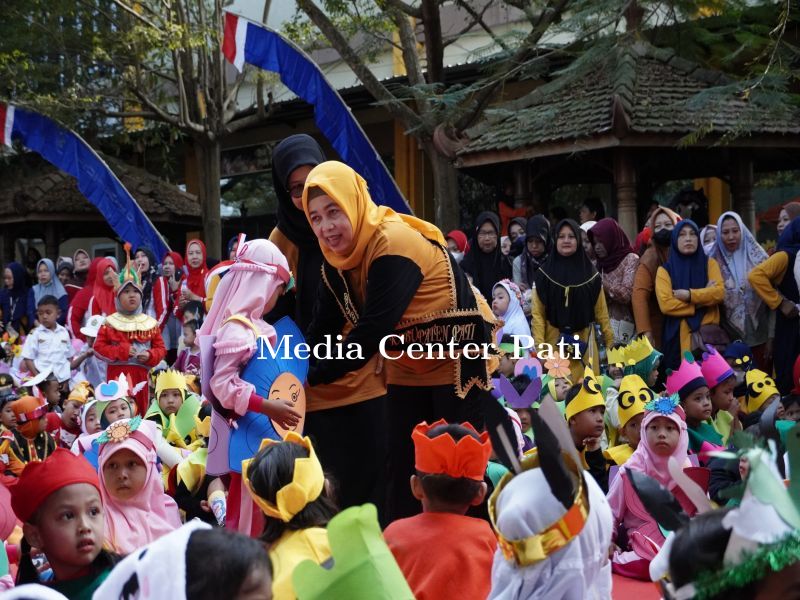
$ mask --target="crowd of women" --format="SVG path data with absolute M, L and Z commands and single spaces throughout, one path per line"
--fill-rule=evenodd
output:
M 10 557 L 18 535 L 17 584 L 46 583 L 70 598 L 510 598 L 610 598 L 619 577 L 657 581 L 669 598 L 752 598 L 786 594 L 780 586 L 800 569 L 800 425 L 800 264 L 800 202 L 783 206 L 776 249 L 770 257 L 734 211 L 707 225 L 693 200 L 682 194 L 670 208 L 654 205 L 634 243 L 597 199 L 586 199 L 576 219 L 516 216 L 503 223 L 495 212 L 482 212 L 468 231 L 449 231 L 374 203 L 364 179 L 344 163 L 327 160 L 316 140 L 294 134 L 273 150 L 273 185 L 278 201 L 277 225 L 267 240 L 232 239 L 224 262 L 214 265 L 200 239 L 160 258 L 142 247 L 124 264 L 80 250 L 56 261 L 29 255 L 27 264 L 7 263 L 0 305 L 6 334 L 27 335 L 24 372 L 0 381 L 0 457 L 9 456 L 0 487 L 0 534 Z M 85 340 L 103 356 L 108 370 L 78 383 L 81 358 L 37 343 L 64 326 L 64 340 Z M 296 333 L 312 348 L 330 338 L 358 353 L 263 358 L 260 339 L 273 344 Z M 458 346 L 456 355 L 410 353 L 416 340 Z M 65 373 L 51 396 L 38 359 Z M 15 597 L 48 597 L 41 590 L 20 586 Z M 489 348 L 486 354 L 469 356 L 467 345 Z M 521 350 L 514 337 L 534 341 Z M 211 524 L 239 532 L 221 534 Z M 758 533 L 745 525 L 765 523 Z

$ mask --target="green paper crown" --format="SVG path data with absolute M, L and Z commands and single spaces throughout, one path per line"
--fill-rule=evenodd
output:
M 334 561 L 333 566 L 327 569 L 309 560 L 300 563 L 293 572 L 292 579 L 298 600 L 346 599 L 351 600 L 413 600 L 414 596 L 390 550 L 383 539 L 377 517 L 377 511 L 374 505 L 366 504 L 362 506 L 351 507 L 340 513 L 330 521 L 327 527 L 329 541 Z

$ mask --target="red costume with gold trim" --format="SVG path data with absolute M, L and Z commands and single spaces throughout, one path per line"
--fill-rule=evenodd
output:
M 134 389 L 139 383 L 146 382 L 133 396 L 135 400 L 139 415 L 144 415 L 149 405 L 148 375 L 150 370 L 166 357 L 166 350 L 158 323 L 154 318 L 142 313 L 140 304 L 139 309 L 133 314 L 114 313 L 108 316 L 99 331 L 93 348 L 96 355 L 108 363 L 107 376 L 108 381 L 117 379 L 120 374 L 128 375 Z M 142 296 L 142 289 L 137 275 L 131 266 L 129 250 L 130 245 L 126 243 L 125 248 L 128 254 L 126 267 L 120 275 L 120 285 L 116 292 L 117 298 L 127 286 L 133 286 Z M 138 353 L 148 352 L 149 356 L 146 362 L 140 362 L 130 355 L 131 347 Z

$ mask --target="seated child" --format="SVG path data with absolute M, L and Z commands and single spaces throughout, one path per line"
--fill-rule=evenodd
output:
M 104 532 L 103 509 L 97 473 L 85 460 L 63 449 L 57 449 L 45 461 L 29 463 L 21 474 L 17 483 L 11 489 L 11 503 L 17 517 L 23 524 L 23 551 L 17 576 L 17 585 L 39 582 L 39 576 L 31 558 L 30 547 L 44 552 L 55 579 L 47 585 L 69 598 L 89 598 L 109 574 L 118 557 L 103 549 Z
M 495 284 L 492 291 L 492 297 L 491 308 L 494 315 L 503 321 L 503 326 L 498 332 L 498 340 L 502 340 L 505 335 L 516 336 L 524 336 L 522 340 L 531 336 L 531 326 L 529 321 L 524 315 L 522 303 L 522 296 L 518 286 L 513 282 L 507 279 L 503 279 Z
M 690 352 L 686 352 L 678 370 L 668 373 L 666 385 L 666 392 L 670 395 L 678 394 L 684 411 L 689 439 L 689 449 L 698 455 L 702 451 L 712 450 L 723 445 L 722 437 L 714 427 L 711 421 L 712 407 L 708 386 L 705 380 L 701 369 Z M 702 456 L 701 463 L 705 463 Z
M 0 395 L 0 439 L 13 439 L 13 431 L 17 425 L 16 418 L 11 403 L 18 399 L 16 392 L 10 390 Z
M 727 443 L 733 431 L 741 430 L 742 426 L 738 418 L 739 404 L 734 395 L 734 391 L 736 384 L 736 375 L 725 359 L 711 346 L 707 344 L 707 352 L 703 354 L 701 368 L 703 376 L 710 389 L 710 394 L 712 405 L 712 416 L 714 427 L 721 436 L 723 445 Z
M 35 385 L 38 391 L 47 402 L 48 412 L 60 414 L 62 410 L 61 402 L 62 398 L 61 393 L 61 386 L 52 373 L 48 374 L 44 372 L 39 372 L 41 373 L 31 380 L 23 382 L 23 386 L 29 388 L 33 394 L 37 393 L 31 389 Z M 33 382 L 38 380 L 38 384 Z M 45 379 L 41 380 L 42 376 Z
M 78 455 L 83 455 L 91 446 L 93 441 L 102 431 L 97 413 L 97 399 L 90 399 L 82 408 L 80 418 L 80 423 L 81 433 L 76 439 L 71 448 L 72 453 Z
M 583 382 L 572 387 L 567 394 L 566 401 L 565 415 L 574 444 L 581 454 L 584 466 L 590 473 L 604 492 L 608 489 L 608 477 L 605 458 L 600 443 L 605 428 L 604 424 L 605 402 L 600 385 L 591 368 L 587 366 L 584 372 Z
M 290 430 L 283 441 L 265 439 L 254 458 L 242 462 L 242 477 L 247 490 L 266 517 L 261 541 L 267 545 L 273 569 L 272 593 L 276 600 L 296 597 L 291 575 L 297 565 L 307 559 L 321 564 L 330 559 L 331 553 L 325 528 L 337 511 L 327 489 L 327 481 L 310 440 Z
M 659 368 L 663 354 L 653 348 L 647 336 L 642 335 L 634 339 L 624 350 L 625 361 L 624 375 L 636 374 L 643 380 L 649 389 L 654 390 L 659 378 Z
M 196 320 L 191 320 L 183 323 L 183 334 L 184 348 L 179 354 L 173 368 L 178 371 L 188 374 L 200 376 L 200 351 L 196 333 L 200 323 Z
M 145 416 L 146 419 L 154 421 L 160 428 L 163 436 L 171 444 L 182 449 L 193 450 L 203 445 L 196 430 L 196 419 L 201 407 L 200 399 L 196 395 L 187 393 L 187 387 L 184 375 L 180 371 L 167 370 L 160 372 L 156 379 L 155 390 L 155 397 Z
M 8 470 L 12 475 L 20 476 L 27 463 L 45 460 L 56 448 L 54 439 L 46 431 L 47 422 L 46 418 L 47 404 L 35 396 L 24 396 L 10 404 L 16 417 L 17 427 L 13 430 L 14 440 L 9 443 L 9 461 Z
M 57 447 L 70 449 L 77 438 L 81 434 L 80 421 L 80 415 L 84 405 L 88 400 L 92 392 L 86 381 L 81 385 L 77 385 L 70 393 L 63 405 L 63 410 L 61 414 L 50 412 L 46 415 L 47 421 L 47 432 L 51 434 L 55 440 Z
M 746 399 L 745 409 L 748 416 L 748 424 L 752 424 L 758 420 L 763 412 L 772 404 L 780 401 L 780 394 L 773 379 L 764 372 L 758 369 L 751 369 L 746 372 L 745 381 L 747 388 L 745 399 Z
M 540 402 L 549 397 L 555 402 L 559 410 L 563 413 L 565 409 L 565 403 L 567 392 L 572 386 L 572 382 L 568 375 L 570 369 L 566 368 L 567 375 L 553 376 L 550 371 L 542 377 L 542 388 L 540 398 Z M 544 363 L 546 369 L 548 363 Z
M 499 541 L 492 568 L 492 588 L 488 598 L 499 600 L 611 598 L 611 573 L 608 550 L 611 544 L 611 513 L 603 493 L 593 478 L 572 460 L 567 460 L 566 452 L 555 439 L 549 439 L 536 428 L 537 434 L 542 440 L 536 451 L 523 458 L 521 473 L 505 475 L 489 500 L 489 514 Z M 540 462 L 550 465 L 549 470 L 542 469 Z
M 415 448 L 415 474 L 411 478 L 412 493 L 422 503 L 423 513 L 395 521 L 386 528 L 384 537 L 417 599 L 462 598 L 485 599 L 491 586 L 491 567 L 497 544 L 495 536 L 488 522 L 465 515 L 469 507 L 483 503 L 487 488 L 484 478 L 491 447 L 487 433 L 478 434 L 470 424 L 456 425 L 441 420 L 430 425 L 423 423 L 416 426 L 412 434 Z
M 197 521 L 193 521 L 147 545 L 147 553 L 134 553 L 121 560 L 94 596 L 98 598 L 134 598 L 138 600 L 235 598 L 257 598 L 268 597 L 263 592 L 271 587 L 271 570 L 267 553 L 261 543 L 256 540 L 228 530 L 215 528 Z M 178 578 L 175 573 L 186 573 Z
M 654 395 L 641 378 L 635 374 L 623 376 L 617 398 L 617 410 L 619 422 L 619 436 L 621 443 L 604 451 L 605 458 L 613 464 L 622 465 L 629 459 L 640 443 L 641 425 L 645 410 L 645 404 L 653 399 Z
M 691 466 L 687 454 L 689 439 L 678 396 L 674 395 L 670 397 L 660 397 L 649 402 L 642 424 L 641 440 L 635 452 L 621 468 L 608 493 L 608 500 L 614 517 L 615 537 L 619 527 L 623 526 L 627 533 L 627 548 L 616 548 L 612 560 L 612 570 L 624 576 L 649 581 L 649 564 L 665 540 L 656 522 L 645 509 L 631 484 L 627 473 L 632 470 L 641 472 L 655 479 L 668 490 L 677 486 L 669 473 L 667 465 L 670 458 L 674 457 L 684 467 Z M 687 500 L 684 510 L 691 516 L 696 510 Z
M 98 439 L 100 446 L 99 457 L 100 489 L 105 511 L 105 539 L 116 552 L 127 554 L 163 536 L 181 525 L 178 508 L 174 500 L 164 492 L 163 482 L 156 461 L 156 442 L 159 435 L 154 423 L 137 418 L 114 421 Z
M 799 422 L 800 420 L 800 395 L 792 393 L 782 398 L 781 402 L 783 406 L 783 413 L 781 417 L 784 420 Z

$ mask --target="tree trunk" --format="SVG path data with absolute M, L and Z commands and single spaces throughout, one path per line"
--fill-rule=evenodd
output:
M 198 185 L 203 227 L 203 237 L 207 250 L 208 258 L 220 259 L 222 251 L 221 228 L 220 165 L 220 142 L 216 139 L 212 141 L 206 139 L 196 140 L 196 153 Z
M 458 227 L 460 223 L 460 208 L 458 200 L 458 192 L 457 171 L 450 159 L 439 153 L 435 148 L 432 142 L 424 141 L 422 145 L 431 163 L 433 175 L 435 216 L 436 224 L 444 233 Z

